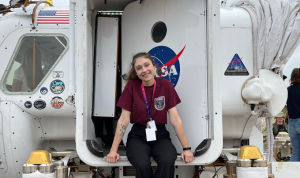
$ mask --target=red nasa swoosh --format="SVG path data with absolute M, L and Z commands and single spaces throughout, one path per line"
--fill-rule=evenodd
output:
M 233 64 L 234 65 L 243 59 L 241 57 L 239 60 L 231 62 L 228 64 Z
M 179 58 L 184 50 L 186 46 L 185 44 L 184 48 L 179 52 L 181 53 L 178 53 L 175 57 L 165 64 L 160 67 L 161 70 L 164 66 L 170 66 L 167 68 L 168 69 L 164 71 L 159 77 L 160 77 L 172 67 Z

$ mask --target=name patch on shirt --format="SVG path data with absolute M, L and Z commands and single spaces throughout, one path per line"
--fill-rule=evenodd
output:
M 156 109 L 160 111 L 164 109 L 165 107 L 165 96 L 161 96 L 159 97 L 154 99 L 154 104 Z

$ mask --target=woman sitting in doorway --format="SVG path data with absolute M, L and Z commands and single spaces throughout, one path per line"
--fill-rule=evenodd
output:
M 128 136 L 126 147 L 126 154 L 129 161 L 136 169 L 136 178 L 153 178 L 153 172 L 151 166 L 150 158 L 152 157 L 158 165 L 154 178 L 174 178 L 175 166 L 175 161 L 177 157 L 177 152 L 171 141 L 169 133 L 166 129 L 165 124 L 167 124 L 167 113 L 169 114 L 171 123 L 183 147 L 182 159 L 187 163 L 193 162 L 194 157 L 186 137 L 182 122 L 178 114 L 176 107 L 180 100 L 172 84 L 167 80 L 159 78 L 155 78 L 154 74 L 156 65 L 150 54 L 146 53 L 138 53 L 133 58 L 131 65 L 131 69 L 128 74 L 127 84 L 118 102 L 118 106 L 122 108 L 121 116 L 118 122 L 114 141 L 109 154 L 107 156 L 107 161 L 111 163 L 117 162 L 119 158 L 119 154 L 117 154 L 117 150 L 127 127 L 130 122 L 134 124 Z

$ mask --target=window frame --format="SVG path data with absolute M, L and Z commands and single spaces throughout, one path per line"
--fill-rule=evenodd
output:
M 65 55 L 69 48 L 69 40 L 67 36 L 63 34 L 59 33 L 41 33 L 35 34 L 37 33 L 33 33 L 29 34 L 25 34 L 20 37 L 16 46 L 13 52 L 9 62 L 1 79 L 0 84 L 1 89 L 5 94 L 12 95 L 31 95 L 35 93 L 42 85 L 49 75 L 60 61 L 63 56 Z M 8 90 L 7 91 L 6 84 L 7 78 L 10 71 L 13 65 L 12 65 L 15 59 L 16 55 L 19 50 L 21 46 L 21 43 L 25 37 L 51 37 L 51 36 L 55 37 L 56 36 L 64 37 L 66 39 L 67 43 L 65 49 L 57 59 L 56 61 L 45 75 L 43 79 L 37 86 L 33 91 L 29 92 L 12 92 Z

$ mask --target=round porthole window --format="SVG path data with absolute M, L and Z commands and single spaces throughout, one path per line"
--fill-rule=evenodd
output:
M 152 29 L 152 38 L 154 42 L 158 43 L 162 41 L 165 37 L 167 33 L 167 28 L 165 23 L 163 22 L 159 22 L 155 23 Z

